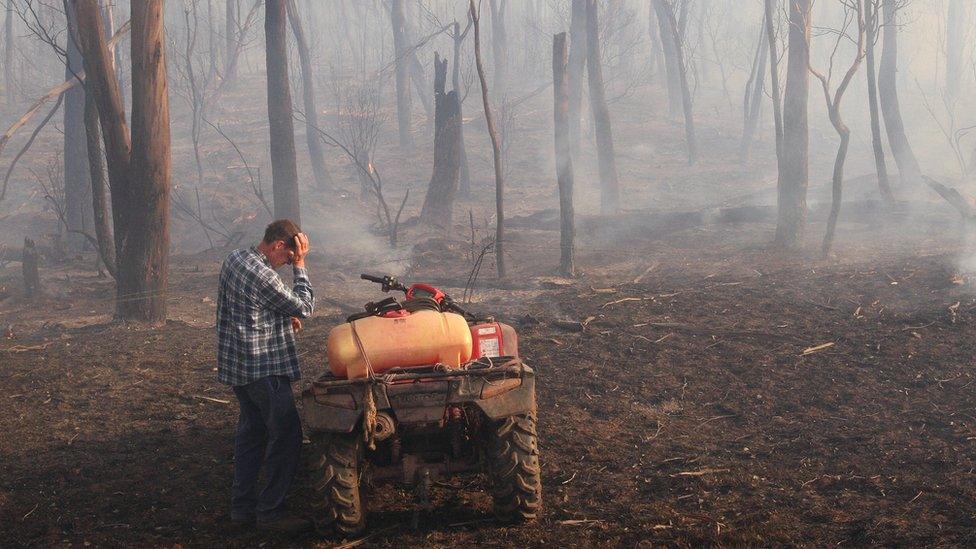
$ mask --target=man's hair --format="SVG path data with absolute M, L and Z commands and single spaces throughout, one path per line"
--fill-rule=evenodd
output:
M 266 228 L 263 239 L 263 243 L 270 244 L 279 240 L 283 241 L 286 247 L 294 249 L 295 245 L 295 236 L 301 232 L 300 228 L 293 222 L 287 219 L 281 219 L 272 222 Z

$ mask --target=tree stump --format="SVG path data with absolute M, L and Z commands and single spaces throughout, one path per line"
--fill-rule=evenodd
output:
M 22 257 L 22 268 L 24 279 L 26 296 L 31 299 L 38 297 L 41 292 L 41 288 L 38 267 L 38 261 L 39 255 L 34 242 L 29 238 L 25 238 Z

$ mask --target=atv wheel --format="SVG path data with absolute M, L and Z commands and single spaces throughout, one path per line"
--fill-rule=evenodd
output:
M 314 487 L 319 496 L 319 506 L 323 508 L 325 518 L 332 524 L 339 533 L 350 537 L 357 536 L 365 531 L 364 507 L 360 484 L 360 465 L 363 454 L 363 442 L 358 433 L 344 435 L 333 435 L 326 440 L 321 456 L 314 468 L 315 480 Z
M 521 522 L 535 520 L 541 505 L 541 474 L 537 438 L 535 414 L 509 416 L 489 426 L 487 447 L 495 515 L 502 521 L 511 522 Z

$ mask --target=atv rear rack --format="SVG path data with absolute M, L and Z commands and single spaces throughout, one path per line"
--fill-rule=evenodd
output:
M 389 371 L 375 377 L 370 377 L 351 379 L 338 379 L 324 380 L 320 378 L 312 381 L 312 386 L 321 389 L 377 383 L 392 383 L 421 380 L 447 379 L 460 377 L 475 376 L 503 378 L 521 378 L 526 370 L 525 364 L 513 357 L 497 357 L 500 363 L 496 366 L 490 358 L 487 363 L 482 360 L 474 361 L 464 364 L 461 368 L 448 370 L 442 365 L 432 365 L 422 370 L 418 369 Z

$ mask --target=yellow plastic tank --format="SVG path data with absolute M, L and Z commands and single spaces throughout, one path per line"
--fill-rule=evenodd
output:
M 470 330 L 464 318 L 460 315 L 427 310 L 422 310 L 403 317 L 390 318 L 373 316 L 340 325 L 332 329 L 327 340 L 327 354 L 331 373 L 337 377 L 351 379 L 366 377 L 368 373 L 367 360 L 375 373 L 379 374 L 389 369 L 399 367 L 406 368 L 439 363 L 456 368 L 470 360 L 472 351 L 472 339 Z M 356 340 L 357 335 L 362 347 L 362 352 Z

